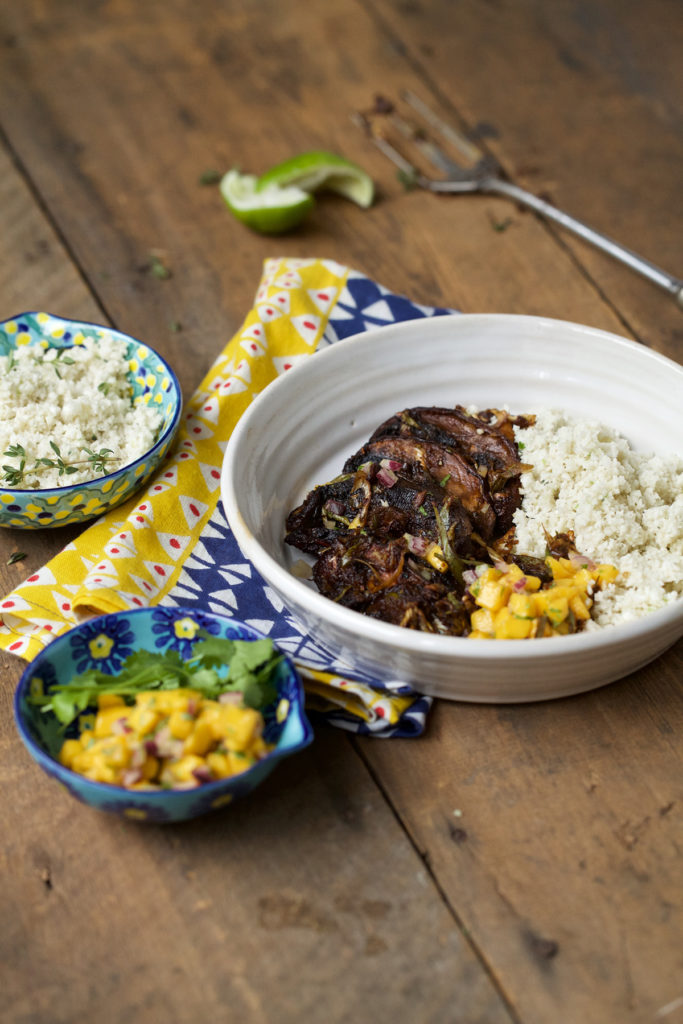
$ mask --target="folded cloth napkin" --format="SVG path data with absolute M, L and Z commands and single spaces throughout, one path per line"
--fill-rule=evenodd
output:
M 304 681 L 308 707 L 343 729 L 380 736 L 417 736 L 423 731 L 431 701 L 413 690 L 407 681 L 380 682 L 322 649 L 302 628 L 240 552 L 224 516 L 219 489 L 223 453 L 232 429 L 247 406 L 274 378 L 314 352 L 354 334 L 394 322 L 454 312 L 420 305 L 392 293 L 362 274 L 330 260 L 267 259 L 252 309 L 241 327 L 216 360 L 188 404 L 173 452 L 142 493 L 102 517 L 0 602 L 0 647 L 30 661 L 54 638 L 85 619 L 105 613 L 151 605 L 208 609 L 241 619 L 272 638 L 277 645 L 295 659 Z M 105 672 L 111 643 L 92 622 L 91 649 L 101 648 Z

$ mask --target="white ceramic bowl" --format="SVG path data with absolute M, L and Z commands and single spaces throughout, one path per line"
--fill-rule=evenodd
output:
M 294 577 L 290 566 L 303 556 L 283 542 L 285 518 L 313 486 L 337 476 L 344 462 L 385 418 L 406 407 L 421 405 L 506 406 L 518 414 L 546 405 L 599 420 L 623 433 L 637 450 L 672 454 L 683 438 L 683 367 L 634 342 L 592 328 L 552 319 L 502 315 L 453 315 L 386 326 L 340 342 L 303 363 L 271 384 L 242 417 L 226 450 L 222 479 L 222 495 L 227 517 L 241 549 L 317 642 L 384 680 L 403 679 L 424 693 L 446 698 L 486 702 L 516 702 L 557 697 L 588 690 L 625 676 L 658 656 L 683 634 L 683 599 L 638 620 L 599 631 L 535 641 L 477 641 L 413 631 L 372 619 L 324 598 L 311 583 Z

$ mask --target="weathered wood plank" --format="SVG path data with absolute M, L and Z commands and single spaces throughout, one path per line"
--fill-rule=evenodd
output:
M 560 1006 L 563 1024 L 614 1024 L 658 1019 L 656 1012 L 677 998 L 683 963 L 683 925 L 678 898 L 683 881 L 681 864 L 683 777 L 681 738 L 683 715 L 679 659 L 673 652 L 626 681 L 578 698 L 528 706 L 486 707 L 439 703 L 428 737 L 417 745 L 362 743 L 361 749 L 478 948 L 483 952 L 522 1020 L 540 1023 L 557 1018 Z
M 624 318 L 650 345 L 673 353 L 677 326 L 661 295 L 577 244 L 568 249 L 534 219 L 492 199 L 446 200 L 402 191 L 387 165 L 348 123 L 348 111 L 403 86 L 440 93 L 472 124 L 490 119 L 501 134 L 491 144 L 512 174 L 533 187 L 550 187 L 556 201 L 644 251 L 642 228 L 649 218 L 663 247 L 648 254 L 673 268 L 668 221 L 633 193 L 651 172 L 631 176 L 629 237 L 606 222 L 610 198 L 590 174 L 562 178 L 554 93 L 563 112 L 562 129 L 574 128 L 571 168 L 579 172 L 597 130 L 569 117 L 573 78 L 560 79 L 551 29 L 542 4 L 363 4 L 347 1 L 311 12 L 311 5 L 169 3 L 65 3 L 3 5 L 0 122 L 12 148 L 97 300 L 117 326 L 154 343 L 173 361 L 187 392 L 197 381 L 251 303 L 262 259 L 278 253 L 327 256 L 352 264 L 419 300 L 479 311 L 537 312 L 624 332 Z M 16 666 L 4 659 L 1 776 L 12 798 L 3 822 L 17 887 L 6 887 L 8 968 L 18 971 L 8 990 L 15 1019 L 55 1020 L 53 1005 L 100 1018 L 105 1001 L 111 1019 L 178 1020 L 230 1005 L 252 1021 L 308 1019 L 505 1020 L 509 1016 L 430 887 L 428 876 L 341 737 L 323 732 L 315 746 L 269 783 L 261 801 L 184 828 L 137 830 L 75 806 L 30 766 L 10 726 L 9 697 Z M 358 745 L 451 904 L 520 1020 L 614 1021 L 647 1019 L 675 997 L 668 981 L 679 969 L 680 928 L 669 892 L 678 879 L 669 832 L 677 823 L 668 736 L 679 726 L 680 646 L 654 666 L 599 694 L 532 708 L 496 709 L 440 705 L 426 740 Z M 280 241 L 253 236 L 229 218 L 215 192 L 196 183 L 205 168 L 255 170 L 307 147 L 338 149 L 367 166 L 381 185 L 383 200 L 369 213 L 326 199 L 304 231 Z M 93 300 L 62 252 L 53 273 L 25 271 L 17 296 L 40 292 L 61 314 Z M 642 124 L 637 104 L 620 79 L 605 79 L 595 55 L 582 79 L 584 105 L 592 75 L 626 130 Z M 30 538 L 30 561 L 0 570 L 13 583 L 54 541 Z M 577 45 L 571 12 L 586 6 L 560 4 L 559 36 Z M 542 173 L 521 172 L 537 137 L 544 139 Z M 174 277 L 161 282 L 148 271 L 150 252 L 161 252 Z M 619 309 L 615 314 L 586 279 L 584 266 Z M 34 225 L 22 238 L 39 237 L 47 228 L 29 201 Z M 669 141 L 659 138 L 659 171 L 669 168 Z M 271 851 L 281 834 L 289 838 L 279 861 Z M 518 44 L 509 55 L 493 28 Z M 65 977 L 71 1002 L 58 1002 Z M 649 80 L 660 94 L 664 70 Z M 504 233 L 491 225 L 513 216 Z M 21 183 L 2 184 L 27 197 Z
M 173 362 L 180 362 L 185 349 L 217 348 L 238 325 L 251 302 L 263 259 L 273 254 L 322 255 L 352 264 L 420 301 L 452 305 L 470 311 L 504 311 L 547 314 L 620 331 L 620 322 L 586 285 L 574 262 L 533 217 L 515 215 L 510 231 L 496 232 L 490 223 L 511 213 L 506 201 L 481 198 L 463 203 L 415 193 L 406 196 L 390 167 L 350 123 L 349 112 L 367 105 L 375 90 L 419 85 L 401 53 L 355 2 L 321 8 L 313 20 L 306 4 L 251 4 L 249 17 L 238 9 L 176 2 L 138 12 L 138 5 L 121 0 L 102 9 L 98 3 L 6 11 L 14 45 L 5 50 L 0 116 L 13 146 L 30 169 L 36 186 L 118 326 L 164 347 Z M 386 199 L 366 213 L 341 200 L 325 199 L 302 231 L 283 240 L 254 236 L 229 217 L 214 189 L 201 188 L 196 181 L 205 168 L 238 165 L 258 172 L 294 152 L 311 148 L 332 148 L 360 161 L 373 173 Z M 151 249 L 162 251 L 174 278 L 161 282 L 145 271 Z M 183 332 L 172 334 L 170 324 L 182 322 Z M 200 378 L 197 364 L 189 384 Z
M 654 0 L 646 5 L 629 0 L 558 0 L 549 5 L 530 0 L 512 3 L 469 0 L 453 5 L 446 0 L 378 1 L 372 4 L 381 23 L 454 114 L 480 133 L 513 181 L 537 193 L 546 193 L 552 202 L 683 279 L 681 166 L 683 162 L 681 49 L 683 45 L 683 12 L 668 0 Z M 683 356 L 683 316 L 662 290 L 566 232 L 554 229 L 639 339 L 680 361 Z M 563 285 L 553 265 L 543 269 L 558 294 Z M 583 320 L 580 308 L 569 318 Z
M 5 712 L 0 719 L 0 782 L 4 790 L 2 872 L 13 884 L 2 886 L 2 983 L 4 1020 L 67 1024 L 79 1018 L 106 1022 L 209 1019 L 263 1022 L 328 1021 L 416 1019 L 444 1023 L 457 1019 L 483 1023 L 511 1021 L 496 991 L 433 886 L 420 861 L 343 735 L 322 729 L 314 746 L 279 769 L 256 797 L 209 818 L 179 826 L 137 826 L 78 805 L 35 768 L 18 745 Z
M 0 781 L 5 797 L 0 811 L 3 933 L 0 937 L 4 1018 L 13 1022 L 69 1022 L 80 1017 L 102 1021 L 181 1021 L 210 1015 L 223 1020 L 227 1011 L 249 1021 L 350 1020 L 370 1011 L 379 1022 L 393 1020 L 407 1007 L 431 1021 L 450 1021 L 453 1010 L 474 1021 L 511 1021 L 504 1002 L 454 921 L 402 831 L 344 736 L 324 731 L 313 749 L 282 768 L 257 798 L 207 820 L 180 827 L 140 829 L 77 805 L 38 770 L 22 747 L 13 725 L 11 699 L 21 663 L 2 655 L 0 691 Z M 1 200 L 12 218 L 0 240 L 4 293 L 13 312 L 36 306 L 103 322 L 106 317 L 5 152 L 0 150 Z M 76 532 L 61 530 L 24 534 L 2 530 L 0 568 L 3 591 L 28 574 Z M 178 368 L 190 376 L 198 356 L 185 349 Z M 22 548 L 27 560 L 6 566 L 6 555 Z M 212 337 L 203 349 L 206 366 L 214 356 L 216 341 Z

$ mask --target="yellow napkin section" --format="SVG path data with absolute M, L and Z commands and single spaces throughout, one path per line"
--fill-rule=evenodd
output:
M 85 618 L 162 602 L 182 573 L 184 560 L 199 540 L 217 504 L 224 449 L 234 427 L 248 405 L 275 377 L 315 351 L 335 302 L 343 288 L 350 270 L 327 260 L 268 259 L 252 307 L 239 331 L 221 352 L 185 408 L 183 421 L 172 453 L 142 493 L 102 517 L 0 603 L 0 648 L 31 661 L 51 640 Z M 413 697 L 399 696 L 329 673 L 302 669 L 309 699 L 315 708 L 338 708 L 342 714 L 379 729 L 397 723 L 413 701 Z

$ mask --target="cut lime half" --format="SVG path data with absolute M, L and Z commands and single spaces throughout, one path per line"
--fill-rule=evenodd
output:
M 363 208 L 370 207 L 374 197 L 374 185 L 372 179 L 361 167 L 345 158 L 326 151 L 311 151 L 296 156 L 277 165 L 266 172 L 259 178 L 256 187 L 259 192 L 267 190 L 275 185 L 281 187 L 296 187 L 306 192 L 312 192 L 324 189 L 337 193 L 353 201 Z
M 314 199 L 309 193 L 297 187 L 280 187 L 277 183 L 264 188 L 258 187 L 258 178 L 253 175 L 244 175 L 233 168 L 222 177 L 220 184 L 220 191 L 229 209 L 236 218 L 252 229 L 263 234 L 281 234 L 299 225 L 314 206 Z

